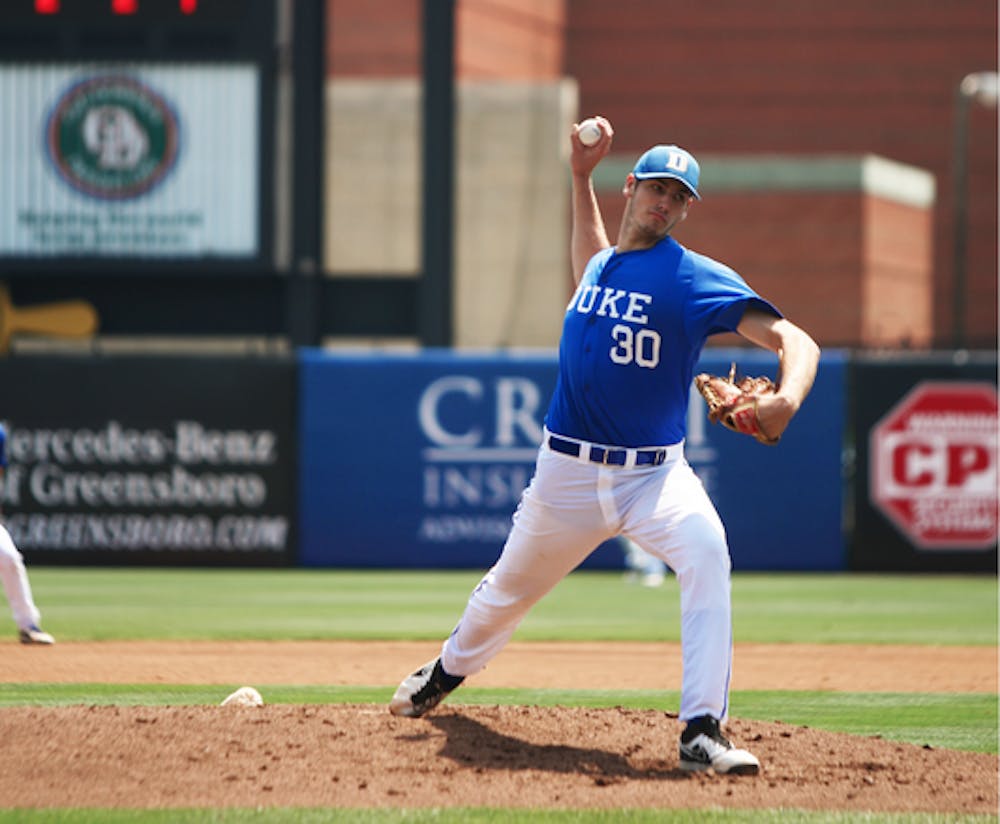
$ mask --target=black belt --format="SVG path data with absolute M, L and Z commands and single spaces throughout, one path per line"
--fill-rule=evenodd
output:
M 624 466 L 627 459 L 628 449 L 606 448 L 590 445 L 589 454 L 589 460 L 598 464 Z M 665 462 L 668 450 L 664 448 L 657 449 L 642 449 L 634 450 L 636 455 L 635 465 L 650 465 L 659 466 Z M 580 457 L 582 444 L 551 435 L 547 438 L 549 448 L 557 452 L 575 457 Z

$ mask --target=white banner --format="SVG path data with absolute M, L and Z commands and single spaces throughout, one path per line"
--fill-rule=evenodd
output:
M 169 64 L 115 64 L 0 64 L 0 256 L 33 257 L 70 256 L 118 256 L 144 258 L 255 257 L 259 254 L 258 219 L 259 208 L 258 69 L 252 65 Z

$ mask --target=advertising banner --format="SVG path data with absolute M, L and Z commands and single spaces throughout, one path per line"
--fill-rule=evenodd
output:
M 542 421 L 556 378 L 554 357 L 466 356 L 443 351 L 411 356 L 341 356 L 305 349 L 301 361 L 300 560 L 306 566 L 433 568 L 487 567 L 498 557 L 522 491 L 532 476 L 537 448 L 542 438 Z
M 531 478 L 545 414 L 557 375 L 556 353 L 527 355 L 465 355 L 442 351 L 408 355 L 341 354 L 304 349 L 300 369 L 300 563 L 311 567 L 486 568 L 498 557 L 522 491 Z M 713 497 L 727 526 L 736 569 L 839 569 L 843 567 L 841 440 L 844 429 L 845 358 L 828 352 L 813 395 L 778 448 L 771 448 L 707 422 L 704 403 L 693 387 L 686 454 Z M 698 367 L 726 375 L 735 358 L 742 373 L 774 372 L 775 357 L 744 350 L 707 352 Z M 624 554 L 618 542 L 607 542 L 584 565 L 593 568 L 621 568 Z
M 20 550 L 32 564 L 288 565 L 294 561 L 294 435 L 295 369 L 292 360 L 192 357 L 29 357 L 0 359 L 0 385 L 5 387 L 3 410 L 9 464 L 0 488 L 5 522 Z
M 59 256 L 83 257 L 190 258 L 252 258 L 258 255 L 259 179 L 258 164 L 259 70 L 252 65 L 78 64 L 0 64 L 0 256 L 27 258 Z
M 998 406 L 995 353 L 922 355 L 905 355 L 858 358 L 855 371 L 857 462 L 855 507 L 856 521 L 850 556 L 850 568 L 868 570 L 996 571 L 998 528 Z

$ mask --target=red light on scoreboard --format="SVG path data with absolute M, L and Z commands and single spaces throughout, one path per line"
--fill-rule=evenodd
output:
M 113 15 L 134 15 L 140 13 L 140 0 L 108 0 L 108 7 Z M 59 15 L 62 11 L 62 0 L 33 0 L 35 13 L 39 15 Z M 193 15 L 198 12 L 199 0 L 177 0 L 177 10 L 184 15 Z

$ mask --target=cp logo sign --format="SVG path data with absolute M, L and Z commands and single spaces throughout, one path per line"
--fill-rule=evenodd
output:
M 927 382 L 919 384 L 871 430 L 871 495 L 873 503 L 920 549 L 969 549 L 993 547 L 998 538 L 998 404 L 996 387 L 989 383 L 959 382 Z

